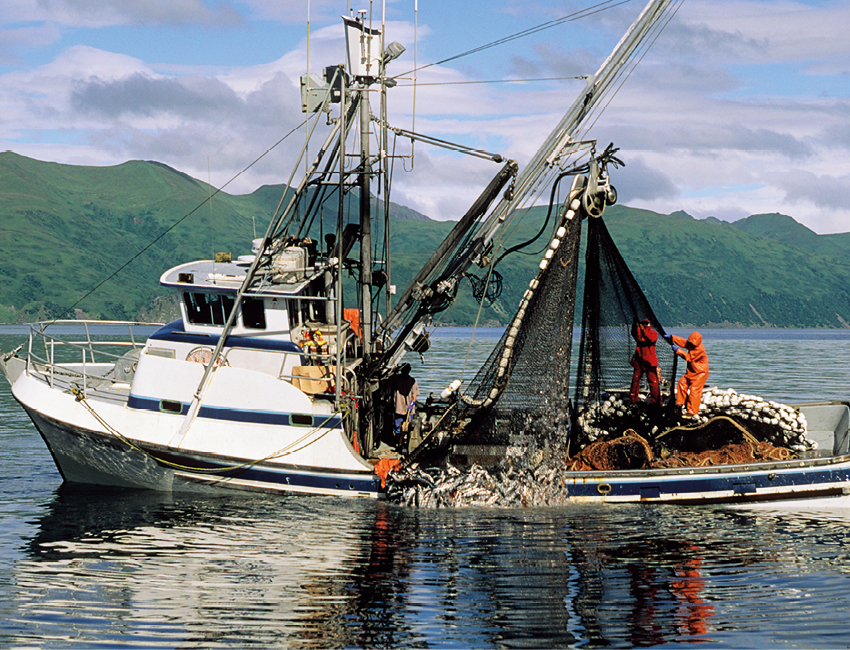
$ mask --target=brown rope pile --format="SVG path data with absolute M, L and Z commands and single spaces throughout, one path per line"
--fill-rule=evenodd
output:
M 646 469 L 650 467 L 653 459 L 653 452 L 648 442 L 641 436 L 632 430 L 626 430 L 621 437 L 613 438 L 603 438 L 587 446 L 577 454 L 568 460 L 568 471 L 574 471 L 641 469 Z
M 651 464 L 652 468 L 701 467 L 731 464 L 744 464 L 753 462 L 774 461 L 782 461 L 792 459 L 794 455 L 788 448 L 776 447 L 767 442 L 753 440 L 753 442 L 738 443 L 729 444 L 715 450 L 708 450 L 700 453 L 690 452 L 674 452 L 670 456 L 659 458 Z
M 721 416 L 695 427 L 675 427 L 657 436 L 654 441 L 654 448 L 642 437 L 633 430 L 627 429 L 620 437 L 605 437 L 587 446 L 567 462 L 568 471 L 596 471 L 690 467 L 700 467 L 770 461 L 784 461 L 797 457 L 789 449 L 758 440 L 739 423 L 729 417 Z

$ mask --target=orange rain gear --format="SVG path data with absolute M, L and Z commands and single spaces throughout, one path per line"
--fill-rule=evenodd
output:
M 702 337 L 700 333 L 695 331 L 686 339 L 672 334 L 672 342 L 680 347 L 675 353 L 687 360 L 687 370 L 678 382 L 677 389 L 677 405 L 686 405 L 687 414 L 694 415 L 698 414 L 703 388 L 709 376 L 709 366 L 707 354 L 702 344 Z
M 630 400 L 633 404 L 638 402 L 641 376 L 646 375 L 650 393 L 651 402 L 656 405 L 661 405 L 660 389 L 658 381 L 657 368 L 658 364 L 655 346 L 658 336 L 647 318 L 639 323 L 634 323 L 631 332 L 632 336 L 636 342 L 636 348 L 631 363 L 634 369 L 630 391 Z

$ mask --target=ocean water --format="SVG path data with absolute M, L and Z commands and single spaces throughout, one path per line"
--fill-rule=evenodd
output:
M 244 496 L 203 498 L 145 492 L 63 487 L 46 447 L 0 380 L 0 647 L 19 648 L 242 648 L 247 646 L 311 648 L 684 647 L 697 643 L 726 648 L 846 648 L 850 643 L 850 508 L 817 506 L 805 509 L 615 505 L 528 509 L 476 508 L 452 510 L 417 510 L 384 503 L 309 497 Z M 712 368 L 711 384 L 784 401 L 850 398 L 850 331 L 703 330 Z M 412 364 L 424 393 L 441 390 L 454 378 L 470 379 L 499 337 L 500 331 L 444 328 L 434 333 L 432 350 Z M 0 328 L 0 348 L 8 350 L 26 339 L 23 328 Z

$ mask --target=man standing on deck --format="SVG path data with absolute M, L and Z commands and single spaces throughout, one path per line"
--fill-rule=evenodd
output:
M 672 345 L 673 352 L 686 360 L 688 369 L 678 382 L 676 403 L 680 406 L 686 406 L 686 419 L 698 415 L 703 388 L 709 376 L 709 366 L 707 354 L 702 344 L 702 335 L 695 330 L 687 339 L 673 335 L 664 336 Z
M 636 343 L 636 348 L 631 363 L 634 369 L 631 386 L 630 395 L 631 404 L 638 403 L 641 377 L 645 374 L 649 387 L 651 403 L 657 406 L 661 406 L 661 400 L 657 370 L 658 363 L 655 346 L 658 336 L 652 327 L 650 320 L 646 318 L 641 321 L 633 323 L 631 333 Z
M 393 431 L 396 443 L 400 448 L 404 435 L 408 429 L 415 411 L 415 402 L 419 395 L 419 389 L 417 380 L 410 376 L 410 364 L 405 363 L 400 368 L 397 374 L 392 377 L 390 381 L 394 410 Z

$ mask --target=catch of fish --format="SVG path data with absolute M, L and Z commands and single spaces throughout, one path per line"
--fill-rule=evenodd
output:
M 521 468 L 511 465 L 490 472 L 477 464 L 465 471 L 448 464 L 442 467 L 421 468 L 416 464 L 389 474 L 387 487 L 387 499 L 409 506 L 438 508 L 476 506 L 522 507 L 552 505 L 565 505 L 568 501 L 568 490 L 560 477 L 560 469 L 549 463 L 541 463 L 535 468 Z
M 543 441 L 543 448 L 533 441 L 525 448 L 511 447 L 505 461 L 497 468 L 486 469 L 477 465 L 465 470 L 446 464 L 440 467 L 422 467 L 412 463 L 389 474 L 387 487 L 387 499 L 409 506 L 438 508 L 473 506 L 525 506 L 562 505 L 568 503 L 568 490 L 560 476 L 567 468 L 567 459 L 557 440 Z M 817 448 L 817 443 L 806 438 L 807 423 L 804 415 L 790 406 L 756 396 L 738 393 L 734 390 L 712 387 L 704 391 L 699 415 L 689 421 L 689 426 L 698 426 L 720 416 L 731 418 L 740 423 L 758 439 L 776 446 L 800 452 Z M 612 395 L 585 408 L 577 419 L 580 449 L 606 436 L 617 436 L 627 429 L 642 431 L 650 438 L 663 432 L 665 425 L 657 409 L 648 408 L 645 403 L 631 404 L 627 395 Z

